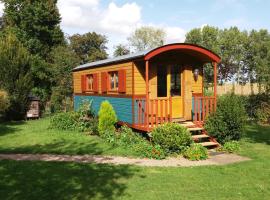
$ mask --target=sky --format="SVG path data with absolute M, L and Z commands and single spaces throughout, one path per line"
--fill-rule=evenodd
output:
M 62 19 L 61 26 L 64 32 L 68 35 L 78 33 L 82 34 L 88 32 L 93 31 L 107 36 L 109 41 L 108 45 L 108 51 L 111 56 L 115 45 L 120 44 L 127 44 L 126 38 L 137 28 L 143 26 L 152 26 L 164 29 L 166 33 L 166 43 L 180 42 L 184 42 L 185 38 L 185 34 L 193 28 L 199 28 L 208 25 L 215 26 L 221 28 L 228 28 L 232 26 L 237 26 L 242 30 L 260 29 L 262 28 L 270 30 L 270 0 L 151 0 L 62 0 L 58 0 L 58 6 Z M 3 12 L 4 6 L 0 2 L 0 16 Z

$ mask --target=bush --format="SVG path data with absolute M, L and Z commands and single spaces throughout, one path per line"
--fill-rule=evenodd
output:
M 160 145 L 162 149 L 166 152 L 166 154 L 176 153 L 180 153 L 181 152 L 193 142 L 191 136 L 190 132 L 184 127 L 178 124 L 172 123 L 166 123 L 168 124 L 161 125 L 155 128 L 152 132 L 152 137 L 154 144 L 159 145 Z
M 229 153 L 233 153 L 239 151 L 240 149 L 240 147 L 239 142 L 235 141 L 229 141 L 231 142 L 226 142 L 221 149 L 223 151 L 225 151 Z
M 92 108 L 92 101 L 84 100 L 77 111 L 78 115 L 79 115 L 78 128 L 80 131 L 85 132 L 90 132 L 90 134 L 96 134 L 98 133 L 97 126 L 98 122 L 96 118 L 95 120 L 94 112 Z
M 5 91 L 1 91 L 0 89 L 0 118 L 2 113 L 3 114 L 7 109 L 8 109 L 10 104 L 9 100 L 8 95 Z
M 73 111 L 74 112 L 58 113 L 56 114 L 51 117 L 50 122 L 50 128 L 53 128 L 61 130 L 75 130 L 79 127 L 77 127 L 79 119 L 79 114 Z
M 163 149 L 158 145 L 154 145 L 154 146 L 150 143 L 138 133 L 133 132 L 132 129 L 126 126 L 122 126 L 119 131 L 118 139 L 117 141 L 118 145 L 128 148 L 130 148 L 137 153 L 140 157 L 149 158 L 160 159 L 164 159 L 165 157 L 165 155 Z M 113 137 L 112 135 L 111 138 Z
M 98 128 L 99 132 L 101 135 L 105 133 L 106 132 L 114 132 L 115 130 L 115 124 L 117 121 L 117 117 L 114 110 L 112 106 L 108 101 L 105 101 L 101 103 L 101 105 L 98 115 L 99 113 L 99 121 Z
M 51 117 L 50 123 L 50 127 L 62 130 L 77 130 L 83 132 L 88 132 L 91 134 L 97 134 L 98 132 L 98 120 L 94 117 L 92 109 L 92 102 L 86 101 L 84 101 L 80 106 L 77 112 L 72 111 L 70 112 L 66 112 L 58 113 Z
M 209 135 L 213 136 L 217 139 L 219 143 L 223 144 L 228 141 L 234 140 L 238 140 L 240 139 L 243 132 L 243 130 L 247 117 L 243 101 L 241 97 L 231 94 L 229 95 L 225 95 L 220 97 L 218 100 L 216 112 L 211 114 L 206 120 L 205 127 Z
M 185 150 L 183 154 L 185 158 L 186 158 L 193 161 L 198 160 L 204 160 L 208 158 L 208 154 L 207 149 L 200 144 L 193 143 L 190 147 Z
M 250 119 L 255 119 L 256 121 L 260 121 L 260 119 L 261 115 L 259 114 L 262 110 L 263 113 L 262 107 L 264 107 L 264 105 L 267 105 L 268 109 L 270 106 L 270 98 L 269 94 L 263 93 L 261 94 L 259 94 L 242 97 L 243 98 L 245 99 L 245 106 L 247 114 Z
M 269 104 L 266 102 L 262 102 L 259 108 L 256 109 L 255 113 L 255 117 L 256 121 L 260 122 L 261 123 L 270 123 L 270 104 Z

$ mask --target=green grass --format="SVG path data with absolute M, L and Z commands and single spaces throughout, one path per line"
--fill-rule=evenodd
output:
M 240 163 L 223 166 L 207 166 L 183 168 L 166 168 L 104 165 L 47 162 L 13 161 L 0 161 L 0 199 L 67 199 L 151 199 L 155 200 L 162 199 L 205 199 L 209 200 L 213 199 L 226 200 L 224 199 L 236 200 L 241 199 L 260 200 L 269 199 L 270 191 L 270 127 L 264 127 L 257 125 L 251 125 L 246 127 L 246 132 L 245 137 L 240 141 L 241 149 L 240 154 L 252 158 L 252 160 Z M 62 139 L 66 135 L 55 136 L 53 140 L 48 138 L 45 133 L 45 124 L 42 129 L 41 123 L 47 123 L 46 120 L 40 122 L 36 121 L 25 124 L 18 125 L 10 125 L 8 130 L 1 129 L 0 143 L 1 151 L 8 152 L 9 149 L 15 151 L 17 145 L 21 152 L 24 148 L 31 152 L 33 149 L 45 151 L 49 144 L 55 140 L 60 140 L 63 148 L 55 142 L 58 147 L 53 150 L 59 152 L 76 153 L 76 144 L 81 144 L 88 148 L 89 154 L 91 149 L 85 141 L 89 140 L 89 143 L 96 143 L 95 147 L 99 147 L 98 153 L 102 154 L 113 153 L 113 150 L 100 144 L 98 139 L 90 137 L 90 140 L 85 136 L 66 136 L 70 139 Z M 23 138 L 30 140 L 30 135 L 35 135 L 34 146 L 31 141 L 24 141 Z M 46 140 L 47 141 L 42 143 L 43 148 L 36 148 L 40 142 Z M 68 150 L 69 145 L 73 150 Z M 84 149 L 79 152 L 86 152 Z M 30 151 L 30 147 L 35 147 Z M 115 152 L 121 152 L 119 149 Z M 52 132 L 49 134 L 56 134 Z
M 42 153 L 63 154 L 67 154 L 71 155 L 82 154 L 109 155 L 136 156 L 136 154 L 130 150 L 119 147 L 115 147 L 105 142 L 97 136 L 90 136 L 83 133 L 78 132 L 74 131 L 64 131 L 49 129 L 49 118 L 40 120 L 23 122 L 15 122 L 3 124 L 0 124 L 0 153 Z

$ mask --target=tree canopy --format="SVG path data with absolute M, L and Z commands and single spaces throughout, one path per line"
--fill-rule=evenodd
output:
M 56 4 L 57 0 L 19 0 L 0 0 L 5 5 L 4 14 L 4 26 L 12 28 L 17 37 L 29 51 L 30 53 L 38 55 L 46 59 L 47 54 L 50 52 L 51 48 L 64 42 L 64 35 L 60 27 L 61 18 Z
M 140 51 L 161 46 L 164 44 L 166 35 L 165 31 L 159 28 L 156 28 L 148 26 L 143 26 L 143 27 L 136 29 L 134 33 L 129 37 L 128 38 L 129 43 L 131 47 L 135 49 L 135 51 Z
M 130 50 L 129 49 L 126 45 L 120 44 L 114 47 L 114 57 L 125 55 L 126 55 L 130 54 Z
M 10 33 L 7 37 L 1 38 L 0 43 L 0 64 L 1 68 L 0 73 L 0 85 L 2 89 L 8 93 L 10 103 L 10 107 L 7 110 L 6 117 L 9 119 L 21 119 L 24 115 L 27 109 L 28 95 L 29 95 L 33 85 L 32 75 L 30 71 L 31 65 L 32 60 L 31 55 L 28 51 L 19 41 L 14 35 Z
M 69 37 L 70 43 L 70 45 L 72 49 L 77 55 L 80 59 L 81 64 L 82 64 L 99 60 L 105 59 L 109 56 L 108 55 L 106 51 L 107 49 L 106 45 L 108 41 L 106 37 L 106 36 L 98 34 L 94 32 L 90 32 L 82 35 L 78 34 L 73 35 Z
M 234 81 L 241 84 L 245 84 L 247 82 L 257 82 L 265 87 L 266 91 L 269 91 L 270 82 L 270 35 L 267 30 L 252 30 L 249 32 L 245 31 L 241 31 L 236 27 L 221 29 L 209 26 L 206 26 L 202 28 L 196 28 L 187 33 L 185 42 L 197 44 L 209 49 L 215 52 L 221 56 L 222 60 L 219 66 L 219 80 L 221 83 L 227 81 Z M 212 74 L 212 66 L 205 67 L 207 73 L 205 75 L 207 80 L 210 81 Z

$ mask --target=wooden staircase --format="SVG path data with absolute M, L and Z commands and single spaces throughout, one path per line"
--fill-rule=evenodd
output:
M 202 125 L 197 125 L 192 122 L 181 122 L 183 123 L 178 123 L 181 125 L 187 127 L 187 128 L 191 133 L 193 139 L 195 143 L 198 143 L 207 148 L 210 149 L 216 148 L 220 146 L 220 145 L 214 138 L 209 136 L 206 131 L 203 127 Z

